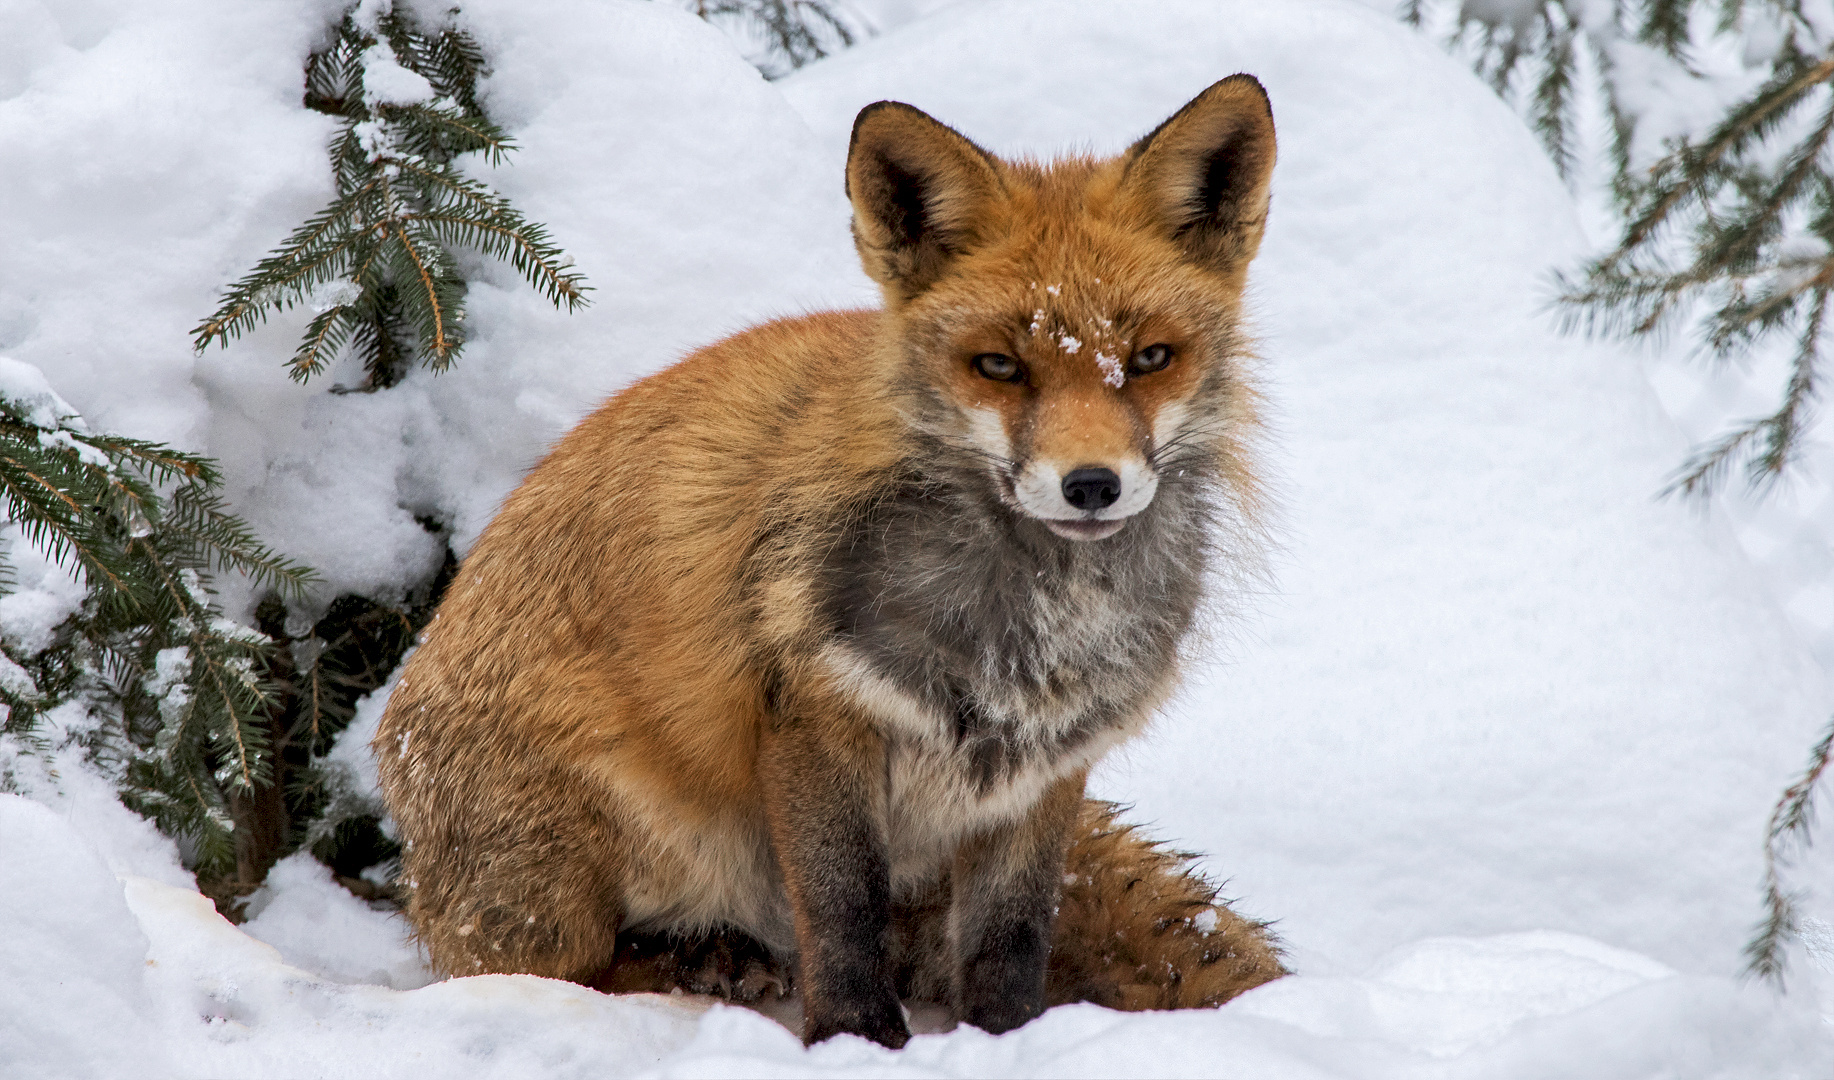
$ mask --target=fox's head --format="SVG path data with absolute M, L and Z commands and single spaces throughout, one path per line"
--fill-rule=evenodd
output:
M 1068 158 L 1048 164 L 1001 160 L 909 104 L 882 101 L 861 111 L 854 127 L 846 171 L 856 243 L 867 272 L 881 285 L 902 355 L 894 359 L 916 424 L 941 443 L 982 464 L 1004 503 L 1065 538 L 1096 541 L 1114 534 L 1153 502 L 1163 482 L 1182 476 L 1247 484 L 1243 442 L 1254 422 L 1253 394 L 1240 367 L 1247 347 L 1238 323 L 1246 271 L 1263 235 L 1276 148 L 1270 106 L 1258 80 L 1239 74 L 1211 86 L 1164 123 L 1113 159 Z

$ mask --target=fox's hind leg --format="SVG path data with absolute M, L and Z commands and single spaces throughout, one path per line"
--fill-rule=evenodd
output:
M 412 791 L 413 797 L 390 800 L 404 844 L 402 881 L 408 894 L 406 912 L 435 969 L 445 974 L 522 973 L 574 980 L 589 978 L 612 963 L 621 913 L 617 830 L 607 814 L 580 790 L 580 783 L 532 769 L 516 769 L 513 776 L 494 775 L 491 790 Z
M 1285 974 L 1276 940 L 1265 925 L 1236 915 L 1218 898 L 1216 888 L 1188 867 L 1191 856 L 1169 850 L 1138 835 L 1134 827 L 1116 824 L 1114 804 L 1086 799 L 1069 853 L 1047 974 L 1046 1000 L 1052 1005 L 1082 1000 L 1124 1010 L 1211 1007 Z

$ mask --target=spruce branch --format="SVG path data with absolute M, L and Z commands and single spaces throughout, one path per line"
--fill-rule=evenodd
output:
M 0 512 L 55 563 L 76 570 L 88 592 L 86 601 L 38 655 L 6 655 L 32 679 L 31 690 L 0 683 L 8 733 L 28 738 L 44 710 L 80 696 L 102 723 L 90 737 L 111 746 L 122 761 L 122 797 L 172 834 L 195 839 L 201 867 L 217 867 L 233 848 L 226 796 L 271 781 L 274 769 L 261 718 L 273 705 L 272 689 L 257 675 L 273 643 L 222 617 L 213 606 L 205 574 L 210 568 L 239 572 L 270 588 L 297 596 L 313 579 L 310 571 L 276 554 L 222 504 L 220 473 L 210 459 L 146 441 L 89 432 L 76 415 L 57 416 L 54 427 L 23 403 L 0 399 Z
M 500 194 L 460 172 L 454 162 L 465 154 L 478 154 L 493 167 L 506 161 L 516 143 L 483 112 L 476 91 L 486 61 L 475 40 L 454 25 L 426 31 L 405 11 L 387 9 L 361 24 L 354 6 L 343 17 L 330 44 L 311 55 L 306 66 L 304 104 L 344 121 L 328 148 L 338 188 L 337 197 L 226 291 L 217 310 L 193 331 L 195 349 L 228 344 L 274 314 L 306 302 L 319 307 L 287 365 L 291 377 L 304 383 L 345 353 L 360 357 L 366 376 L 365 391 L 394 385 L 414 360 L 435 371 L 447 370 L 462 354 L 465 284 L 451 249 L 462 247 L 505 260 L 555 305 L 571 311 L 586 303 L 587 286 L 540 224 L 524 219 Z M 436 96 L 428 101 L 381 100 L 366 87 L 366 64 L 380 54 L 425 78 Z
M 1663 490 L 1663 495 L 1709 498 L 1741 464 L 1747 485 L 1760 493 L 1781 480 L 1801 453 L 1821 388 L 1830 294 L 1834 289 L 1834 162 L 1834 52 L 1797 0 L 1630 0 L 1612 5 L 1609 20 L 1576 20 L 1588 5 L 1561 0 L 1539 4 L 1462 1 L 1458 11 L 1458 39 L 1475 48 L 1478 71 L 1505 93 L 1517 71 L 1539 63 L 1544 76 L 1526 110 L 1557 164 L 1566 167 L 1560 132 L 1573 107 L 1568 85 L 1552 77 L 1571 68 L 1573 37 L 1561 38 L 1562 28 L 1584 36 L 1597 61 L 1599 88 L 1613 131 L 1613 190 L 1624 218 L 1615 247 L 1575 271 L 1554 274 L 1563 329 L 1636 339 L 1685 321 L 1706 360 L 1720 365 L 1793 334 L 1787 379 L 1772 413 L 1741 422 L 1691 453 Z M 1711 36 L 1736 36 L 1755 17 L 1781 32 L 1758 86 L 1730 105 L 1706 130 L 1669 139 L 1648 167 L 1633 168 L 1631 153 L 1636 117 L 1624 107 L 1615 58 L 1626 42 L 1667 57 L 1690 78 L 1689 56 Z M 1812 751 L 1809 769 L 1784 793 L 1771 817 L 1765 843 L 1764 915 L 1746 949 L 1748 973 L 1781 986 L 1786 945 L 1800 935 L 1799 898 L 1782 880 L 1789 845 L 1808 845 L 1815 786 L 1829 765 L 1833 725 Z M 1419 24 L 1424 0 L 1408 0 L 1401 17 Z M 1699 15 L 1718 9 L 1711 31 Z
M 1809 845 L 1814 818 L 1814 797 L 1818 783 L 1834 755 L 1834 723 L 1830 724 L 1810 753 L 1808 766 L 1777 802 L 1767 824 L 1764 851 L 1765 867 L 1763 885 L 1765 913 L 1745 951 L 1747 974 L 1782 988 L 1785 969 L 1785 946 L 1800 934 L 1799 896 L 1785 888 L 1780 869 L 1789 863 L 1791 849 Z
M 839 5 L 827 0 L 690 0 L 691 9 L 701 18 L 726 30 L 740 41 L 758 45 L 748 56 L 766 78 L 776 79 L 808 63 L 853 45 L 866 32 L 864 27 L 845 15 Z
M 1834 57 L 1801 52 L 1792 33 L 1762 84 L 1734 104 L 1700 138 L 1677 137 L 1640 177 L 1631 175 L 1622 160 L 1616 186 L 1625 209 L 1625 224 L 1616 246 L 1574 274 L 1555 274 L 1565 328 L 1634 338 L 1659 332 L 1670 323 L 1690 318 L 1698 331 L 1703 355 L 1717 364 L 1746 354 L 1782 332 L 1796 337 L 1788 383 L 1774 413 L 1742 424 L 1692 452 L 1663 493 L 1708 497 L 1737 462 L 1752 486 L 1761 488 L 1780 480 L 1796 457 L 1818 394 L 1827 294 L 1834 281 L 1834 233 L 1828 209 L 1834 202 L 1827 152 L 1834 133 Z M 1677 56 L 1690 47 L 1688 15 L 1696 0 L 1648 0 L 1628 10 L 1640 15 L 1639 40 Z M 1721 27 L 1736 26 L 1741 11 L 1721 7 Z M 1786 3 L 1772 10 L 1786 18 L 1792 9 Z

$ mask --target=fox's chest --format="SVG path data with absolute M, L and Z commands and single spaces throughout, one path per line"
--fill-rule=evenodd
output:
M 922 887 L 967 834 L 1022 817 L 1057 779 L 1086 769 L 1113 747 L 1138 731 L 1170 682 L 1170 658 L 1141 654 L 1135 621 L 1127 605 L 1093 596 L 1058 605 L 1048 597 L 1033 604 L 1029 626 L 1003 625 L 977 648 L 965 648 L 962 625 L 938 640 L 924 624 L 878 625 L 877 631 L 900 642 L 897 651 L 873 650 L 874 633 L 833 640 L 823 654 L 825 665 L 879 729 L 886 747 L 889 790 L 888 840 L 894 886 L 901 891 Z
M 1017 535 L 1010 523 L 971 516 L 971 508 L 916 502 L 890 504 L 843 545 L 826 572 L 828 636 L 820 662 L 877 727 L 887 743 L 894 875 L 923 873 L 967 831 L 1023 815 L 1055 780 L 1086 768 L 1113 746 L 1136 733 L 1173 683 L 1179 647 L 1196 605 L 1201 557 L 1193 545 L 1186 553 L 1142 520 L 1136 533 L 1086 545 Z
M 1199 597 L 1205 540 L 1192 515 L 1165 498 L 1145 509 L 1113 538 L 1086 543 L 1054 538 L 1041 524 L 968 494 L 921 489 L 882 501 L 835 547 L 821 573 L 830 667 L 856 685 L 856 693 L 877 702 L 888 729 L 927 739 L 950 737 L 984 778 L 997 777 L 1019 758 L 1069 748 L 1135 711 L 1168 680 Z

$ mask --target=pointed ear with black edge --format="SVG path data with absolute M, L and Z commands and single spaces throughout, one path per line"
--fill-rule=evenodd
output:
M 1152 226 L 1184 248 L 1191 260 L 1239 282 L 1261 244 L 1269 202 L 1271 177 L 1276 157 L 1276 139 L 1270 104 L 1263 86 L 1252 75 L 1238 74 L 1215 83 L 1128 150 L 1122 195 L 1135 201 Z
M 890 301 L 902 302 L 926 290 L 945 272 L 948 262 L 982 240 L 1001 187 L 997 159 L 957 132 L 908 104 L 882 100 L 863 109 L 855 120 L 846 167 L 846 191 L 853 209 L 853 233 L 865 272 L 883 287 Z

